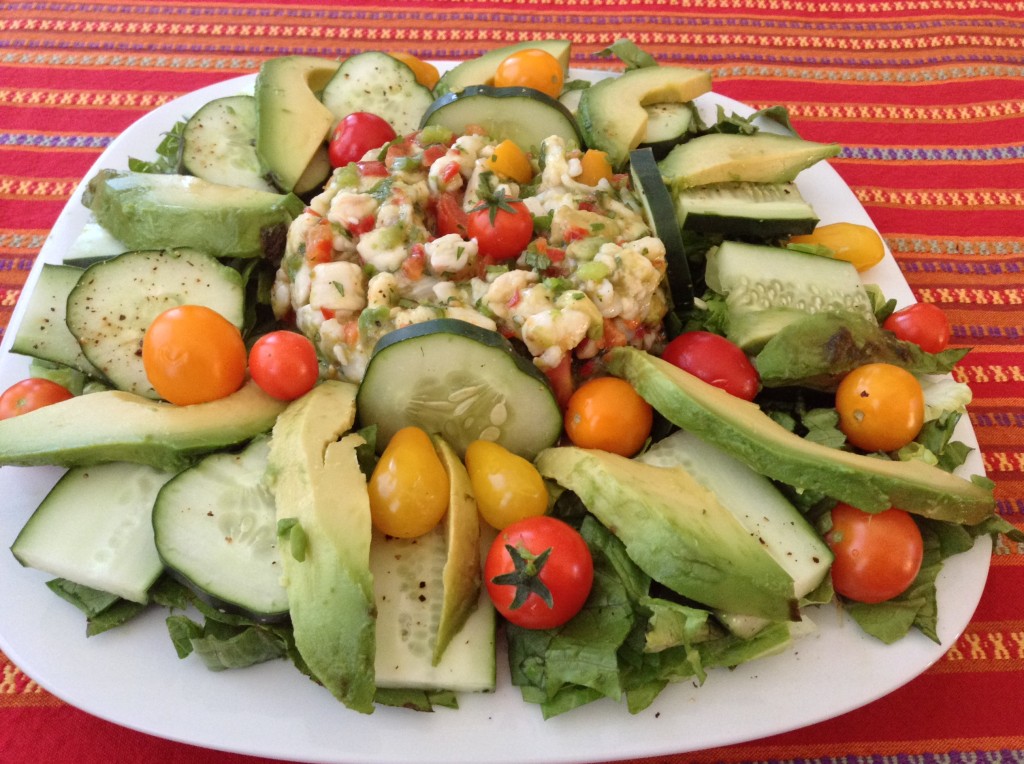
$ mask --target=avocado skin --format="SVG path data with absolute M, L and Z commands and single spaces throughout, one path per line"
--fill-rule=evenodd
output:
M 0 465 L 37 466 L 41 465 L 82 466 L 118 461 L 149 465 L 162 470 L 179 470 L 190 465 L 196 456 L 242 443 L 271 428 L 285 404 L 271 397 L 250 381 L 234 394 L 208 403 L 180 406 L 154 401 L 132 393 L 110 390 L 78 396 L 0 422 Z
M 214 184 L 192 176 L 155 174 L 108 170 L 101 170 L 89 181 L 82 203 L 90 209 L 100 225 L 130 249 L 141 250 L 192 248 L 217 257 L 263 257 L 277 261 L 283 253 L 288 226 L 305 206 L 297 196 Z
M 272 432 L 267 477 L 275 501 L 279 526 L 283 520 L 295 521 L 307 543 L 301 561 L 282 543 L 282 561 L 296 648 L 313 677 L 347 706 L 363 713 L 372 713 L 375 690 L 376 608 L 370 564 L 371 525 L 368 494 L 355 449 L 365 441 L 357 435 L 345 435 L 355 420 L 355 384 L 328 380 L 290 404 L 277 421 Z
M 605 356 L 610 373 L 627 379 L 657 411 L 676 425 L 717 446 L 765 476 L 797 488 L 815 490 L 869 512 L 879 512 L 893 506 L 933 519 L 974 526 L 992 516 L 996 507 L 992 488 L 951 474 L 917 460 L 893 461 L 855 454 L 808 441 L 779 425 L 752 403 L 745 402 L 648 353 L 631 348 L 615 348 Z
M 563 447 L 544 450 L 535 461 L 540 473 L 577 494 L 588 510 L 622 541 L 630 558 L 647 574 L 676 593 L 716 609 L 775 620 L 800 620 L 792 578 L 779 566 L 763 546 L 715 497 L 685 470 L 655 466 L 599 450 Z

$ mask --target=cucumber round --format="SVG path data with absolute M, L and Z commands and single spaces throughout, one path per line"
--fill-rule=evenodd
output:
M 360 424 L 377 426 L 377 447 L 382 450 L 395 432 L 406 426 L 419 426 L 430 434 L 443 436 L 461 457 L 470 443 L 478 439 L 491 440 L 530 460 L 543 449 L 556 442 L 562 431 L 562 414 L 546 378 L 531 362 L 518 354 L 500 334 L 454 319 L 437 319 L 412 325 L 386 334 L 376 346 L 357 394 L 357 408 Z
M 646 216 L 658 238 L 662 240 L 666 250 L 667 279 L 674 311 L 678 314 L 690 311 L 694 304 L 693 279 L 676 215 L 674 203 L 660 173 L 653 151 L 649 148 L 634 149 L 630 154 L 630 170 L 635 190 L 642 201 Z
M 156 549 L 168 571 L 205 601 L 222 610 L 241 614 L 260 622 L 278 622 L 288 619 L 288 590 L 281 584 L 282 570 L 278 545 L 276 509 L 273 497 L 264 482 L 270 442 L 265 437 L 256 439 L 241 453 L 216 453 L 175 476 L 160 490 L 153 508 L 152 519 Z
M 439 125 L 447 128 L 457 135 L 462 135 L 468 126 L 474 125 L 482 128 L 490 138 L 498 141 L 510 139 L 525 151 L 540 155 L 542 142 L 551 135 L 558 135 L 564 140 L 568 149 L 582 147 L 583 140 L 572 114 L 561 102 L 539 91 L 523 87 L 494 87 L 482 85 L 466 87 L 463 91 L 449 93 L 435 100 L 423 116 L 420 127 Z
M 234 95 L 216 99 L 205 104 L 187 121 L 182 134 L 182 165 L 185 172 L 216 184 L 238 186 L 271 192 L 276 190 L 269 181 L 255 148 L 256 134 L 256 105 L 254 96 Z

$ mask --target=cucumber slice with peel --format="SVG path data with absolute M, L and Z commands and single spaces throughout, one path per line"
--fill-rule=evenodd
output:
M 270 192 L 277 190 L 267 179 L 267 174 L 255 149 L 256 135 L 256 102 L 253 96 L 239 94 L 216 99 L 205 104 L 188 120 L 183 131 L 182 167 L 186 172 L 212 183 L 250 188 Z
M 390 332 L 378 342 L 359 388 L 356 408 L 362 426 L 377 425 L 377 446 L 381 451 L 396 431 L 411 424 L 444 438 L 462 457 L 468 444 L 477 439 L 493 440 L 529 460 L 558 439 L 562 429 L 562 415 L 546 378 L 530 361 L 517 354 L 501 335 L 455 319 L 435 319 Z

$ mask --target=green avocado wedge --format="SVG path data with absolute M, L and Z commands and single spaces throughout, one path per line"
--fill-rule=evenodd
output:
M 933 519 L 968 525 L 976 525 L 993 515 L 995 505 L 992 491 L 983 480 L 967 480 L 916 460 L 901 462 L 860 455 L 810 442 L 786 429 L 764 414 L 756 404 L 745 402 L 652 355 L 630 348 L 616 348 L 605 356 L 610 373 L 627 379 L 648 402 L 672 423 L 697 435 L 769 478 L 799 488 L 816 490 L 869 512 L 878 512 L 893 506 Z
M 41 465 L 82 466 L 118 461 L 149 465 L 158 469 L 179 470 L 191 464 L 196 456 L 239 444 L 270 430 L 286 404 L 271 397 L 250 381 L 235 393 L 212 402 L 181 406 L 151 400 L 136 394 L 119 391 L 104 391 L 77 396 L 0 422 L 0 465 L 37 466 Z
M 718 610 L 776 620 L 800 620 L 792 578 L 773 558 L 755 534 L 750 533 L 712 492 L 685 470 L 648 464 L 600 450 L 563 447 L 544 450 L 535 462 L 542 475 L 573 491 L 593 515 L 622 541 L 630 558 L 650 577 L 677 593 Z
M 288 406 L 273 428 L 266 475 L 275 500 L 283 570 L 296 647 L 311 674 L 338 699 L 357 712 L 372 713 L 375 690 L 375 599 L 370 565 L 371 523 L 368 494 L 355 449 L 365 443 L 359 435 L 347 434 L 355 419 L 355 384 L 327 380 Z

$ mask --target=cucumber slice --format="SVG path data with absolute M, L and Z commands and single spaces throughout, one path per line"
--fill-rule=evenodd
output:
M 273 497 L 263 482 L 270 448 L 268 438 L 260 437 L 238 454 L 218 453 L 208 457 L 195 466 L 179 474 L 162 488 L 154 505 L 152 518 L 156 548 L 167 569 L 200 597 L 218 608 L 241 614 L 260 622 L 286 621 L 288 614 L 288 594 L 281 582 L 282 568 L 277 542 L 276 508 Z
M 12 352 L 70 367 L 94 378 L 103 378 L 101 374 L 85 356 L 78 341 L 68 328 L 65 319 L 67 298 L 83 273 L 83 269 L 65 265 L 43 264 L 36 286 L 29 295 L 24 316 L 11 347 Z
M 682 229 L 708 233 L 721 233 L 727 237 L 768 239 L 812 232 L 817 225 L 818 218 L 811 206 L 804 200 L 794 183 L 784 184 L 731 182 L 675 190 L 676 214 Z
M 562 416 L 548 382 L 532 363 L 516 353 L 501 335 L 455 319 L 434 319 L 388 333 L 377 344 L 359 388 L 357 406 L 362 425 L 377 425 L 377 447 L 382 450 L 394 433 L 405 426 L 414 425 L 441 436 L 462 456 L 467 446 L 476 439 L 489 439 L 528 459 L 557 440 L 562 431 Z
M 367 51 L 348 58 L 326 85 L 320 98 L 338 121 L 355 112 L 367 112 L 377 115 L 389 123 L 400 137 L 415 131 L 421 117 L 434 100 L 430 90 L 417 82 L 415 74 L 409 66 L 386 53 L 375 51 Z
M 694 304 L 693 281 L 674 207 L 670 194 L 662 178 L 652 148 L 642 148 L 630 152 L 630 170 L 634 186 L 643 204 L 645 213 L 656 235 L 664 244 L 666 252 L 667 278 L 674 311 L 680 313 L 691 310 Z
M 695 108 L 692 102 L 680 103 L 658 103 L 642 107 L 647 114 L 646 130 L 640 147 L 648 147 L 652 149 L 656 157 L 661 158 L 677 145 L 685 140 L 695 128 Z
M 558 135 L 565 141 L 567 149 L 578 148 L 583 145 L 583 140 L 572 114 L 562 103 L 536 90 L 520 87 L 470 86 L 459 92 L 452 92 L 437 99 L 424 114 L 420 126 L 440 125 L 461 136 L 469 125 L 479 126 L 495 141 L 510 139 L 525 151 L 539 156 L 541 144 L 551 135 Z
M 155 547 L 150 519 L 153 503 L 160 489 L 175 474 L 143 465 L 114 462 L 106 464 L 72 469 L 61 478 L 26 523 L 11 547 L 12 554 L 22 565 L 139 603 L 147 603 L 149 589 L 164 570 Z
M 188 120 L 182 134 L 182 165 L 185 172 L 212 183 L 275 192 L 275 188 L 267 179 L 263 165 L 255 149 L 257 126 L 255 97 L 247 95 L 234 95 L 216 99 L 204 105 Z
M 198 251 L 182 250 L 130 252 L 89 267 L 82 275 L 68 296 L 66 321 L 69 329 L 81 346 L 86 358 L 119 389 L 152 398 L 158 397 L 147 379 L 141 356 L 142 338 L 154 318 L 166 309 L 186 304 L 204 305 L 218 312 L 239 328 L 244 324 L 244 286 L 240 272 L 220 263 L 216 258 Z

